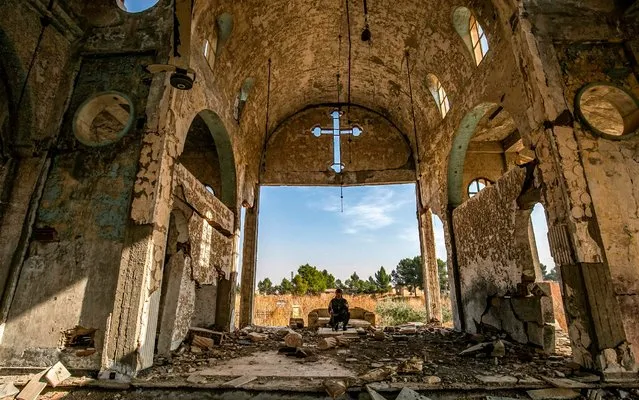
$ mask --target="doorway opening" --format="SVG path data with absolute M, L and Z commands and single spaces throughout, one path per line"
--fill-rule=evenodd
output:
M 257 267 L 257 291 L 254 309 L 254 324 L 262 326 L 287 326 L 291 318 L 302 318 L 306 327 L 309 322 L 309 314 L 318 309 L 326 309 L 337 288 L 342 289 L 351 309 L 358 307 L 376 314 L 377 325 L 399 322 L 390 315 L 395 311 L 392 303 L 397 303 L 399 307 L 410 307 L 409 314 L 413 319 L 425 318 L 425 313 L 418 226 L 416 216 L 415 184 L 339 187 L 275 186 L 261 187 Z

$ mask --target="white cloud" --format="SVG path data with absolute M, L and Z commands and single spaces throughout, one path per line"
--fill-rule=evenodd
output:
M 345 203 L 344 213 L 342 219 L 344 233 L 351 234 L 359 234 L 363 232 L 375 231 L 392 225 L 398 221 L 394 212 L 400 209 L 408 203 L 415 201 L 404 194 L 400 194 L 397 190 L 386 187 L 374 187 L 369 189 L 364 196 L 353 204 Z

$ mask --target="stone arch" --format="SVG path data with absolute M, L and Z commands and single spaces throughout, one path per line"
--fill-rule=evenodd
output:
M 214 190 L 216 196 L 231 210 L 235 210 L 237 206 L 237 185 L 236 166 L 231 139 L 227 130 L 218 114 L 210 110 L 203 110 L 194 117 L 186 136 L 184 149 L 178 160 L 203 184 L 211 186 Z M 209 169 L 202 169 L 203 165 Z
M 449 156 L 448 169 L 448 202 L 451 206 L 456 207 L 462 203 L 463 179 L 464 164 L 469 143 L 471 138 L 475 132 L 479 122 L 489 109 L 494 108 L 497 104 L 485 102 L 479 105 L 474 108 L 464 116 L 455 134 Z

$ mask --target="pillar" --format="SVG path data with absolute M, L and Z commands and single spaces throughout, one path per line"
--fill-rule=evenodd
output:
M 586 368 L 599 371 L 609 380 L 636 378 L 637 368 L 633 352 L 626 338 L 619 305 L 615 296 L 612 279 L 591 198 L 574 132 L 569 120 L 556 120 L 553 126 L 547 126 L 541 136 L 536 150 L 540 163 L 540 171 L 543 178 L 543 194 L 548 205 L 549 227 L 548 235 L 553 258 L 561 275 L 563 297 L 574 361 Z
M 256 283 L 257 249 L 259 210 L 259 186 L 255 191 L 255 196 L 253 206 L 247 209 L 245 217 L 243 239 L 242 259 L 240 313 L 240 328 L 253 324 L 253 314 Z
M 419 232 L 422 263 L 424 293 L 428 320 L 436 320 L 442 323 L 441 295 L 438 269 L 432 220 L 432 213 L 430 209 L 422 208 L 418 206 L 420 209 L 418 213 Z

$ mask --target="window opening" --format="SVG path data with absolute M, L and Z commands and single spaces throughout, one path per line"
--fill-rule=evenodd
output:
M 487 179 L 483 178 L 479 178 L 474 180 L 469 184 L 468 189 L 468 194 L 469 198 L 471 198 L 485 188 L 492 185 L 492 182 Z
M 446 118 L 445 117 L 450 109 L 450 103 L 446 92 L 438 78 L 431 73 L 427 78 L 431 92 L 436 102 L 442 118 Z
M 160 0 L 116 0 L 116 3 L 120 9 L 129 13 L 136 13 L 148 10 L 157 4 Z
M 474 58 L 477 65 L 479 65 L 485 56 L 489 49 L 488 42 L 485 34 L 481 26 L 473 15 L 471 13 L 469 21 L 469 29 L 473 51 Z

